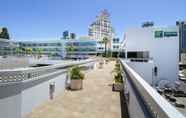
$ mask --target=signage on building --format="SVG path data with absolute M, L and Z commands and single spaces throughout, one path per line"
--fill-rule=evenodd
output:
M 154 33 L 155 38 L 159 38 L 168 37 L 175 37 L 179 34 L 175 31 L 155 31 L 155 35 Z

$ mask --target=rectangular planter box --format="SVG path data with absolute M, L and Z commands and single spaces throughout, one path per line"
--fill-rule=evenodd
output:
M 113 89 L 113 91 L 117 91 L 118 92 L 123 91 L 123 86 L 124 88 L 123 83 L 113 83 L 112 91 Z
M 78 90 L 83 88 L 83 80 L 79 79 L 75 80 L 71 80 L 70 87 L 72 90 Z

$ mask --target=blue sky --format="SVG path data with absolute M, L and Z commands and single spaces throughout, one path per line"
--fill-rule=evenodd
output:
M 166 26 L 166 25 L 170 26 L 175 25 L 175 20 L 186 20 L 186 0 L 0 0 L 0 27 L 8 27 L 11 38 L 17 40 L 40 40 L 57 39 L 61 37 L 64 30 L 68 30 L 77 34 L 76 36 L 87 35 L 88 25 L 92 22 L 102 9 L 106 9 L 110 12 L 112 24 L 116 32 L 116 34 L 119 38 L 123 38 L 124 31 L 131 27 L 140 27 L 142 22 L 150 20 L 154 21 L 155 25 L 159 26 L 160 25 Z

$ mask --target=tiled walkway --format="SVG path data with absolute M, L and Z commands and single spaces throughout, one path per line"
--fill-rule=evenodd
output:
M 54 100 L 50 101 L 47 102 L 37 108 L 36 108 L 25 118 L 121 118 L 120 101 L 120 97 L 118 92 L 112 92 L 112 87 L 108 85 L 112 83 L 112 77 L 111 72 L 114 67 L 114 62 L 109 62 L 109 63 L 110 64 L 104 65 L 103 69 L 95 69 L 87 71 L 85 75 L 86 79 L 84 81 L 84 86 L 83 90 L 77 91 L 72 91 L 66 90 L 54 98 Z

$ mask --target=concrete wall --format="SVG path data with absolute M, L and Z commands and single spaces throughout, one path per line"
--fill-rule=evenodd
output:
M 87 61 L 83 61 L 71 62 L 60 65 L 56 65 L 56 67 L 55 71 L 50 72 L 43 74 L 39 75 L 41 76 L 33 76 L 26 78 L 27 77 L 26 75 L 24 79 L 20 80 L 11 81 L 3 82 L 0 81 L 0 118 L 21 118 L 25 116 L 27 114 L 32 111 L 32 109 L 38 106 L 48 100 L 51 100 L 50 87 L 51 84 L 55 85 L 55 89 L 53 93 L 54 97 L 60 92 L 64 91 L 67 80 L 66 81 L 67 75 L 67 69 L 69 69 L 65 67 L 68 65 L 70 66 L 74 65 L 79 64 L 84 67 L 81 68 L 86 69 L 90 69 L 94 66 L 94 62 L 86 60 Z M 9 74 L 14 77 L 20 78 L 20 75 L 15 74 L 13 70 L 11 75 L 11 71 Z M 7 79 L 7 77 L 2 76 L 4 77 L 0 79 Z M 31 70 L 30 74 L 33 74 L 34 70 L 33 73 Z M 26 73 L 28 72 L 26 71 L 22 71 Z M 50 67 L 53 68 L 55 67 Z
M 139 62 L 141 63 L 137 62 L 127 62 L 128 65 L 132 68 L 143 78 L 145 78 L 143 79 L 151 85 L 153 84 L 154 81 L 155 83 L 155 78 L 153 74 L 153 69 L 154 65 L 153 62 Z
M 12 96 L 2 99 L 0 99 L 0 107 L 1 105 L 0 110 L 0 118 L 21 118 L 21 94 L 17 94 L 17 95 Z
M 139 96 L 136 95 L 134 90 L 131 85 L 129 81 L 127 79 L 126 84 L 126 88 L 125 93 L 128 93 L 128 101 L 127 103 L 129 115 L 130 118 L 148 118 L 148 117 L 144 112 L 142 107 L 139 101 Z
M 55 84 L 54 98 L 59 92 L 62 92 L 65 88 L 66 78 L 67 74 L 64 72 L 50 76 L 47 76 L 47 77 L 34 80 L 25 81 L 17 83 L 8 84 L 0 85 L 0 118 L 19 118 L 23 117 L 27 114 L 32 111 L 32 109 L 43 103 L 48 100 L 50 100 L 49 87 L 50 84 L 53 83 Z
M 178 110 L 163 97 L 151 86 L 132 68 L 127 64 L 123 61 L 120 62 L 122 62 L 122 66 L 124 69 L 125 75 L 124 73 L 125 85 L 126 101 L 128 104 L 128 110 L 130 117 L 131 118 L 151 118 L 155 116 L 159 118 L 185 118 Z
M 19 83 L 14 83 L 16 84 L 0 85 L 0 118 L 21 118 L 21 84 Z
M 22 100 L 21 102 L 22 116 L 24 116 L 30 112 L 31 112 L 31 110 L 39 105 L 44 102 L 48 100 L 50 100 L 49 87 L 50 84 L 53 83 L 55 84 L 55 89 L 54 96 L 58 94 L 61 90 L 61 92 L 65 89 L 66 73 L 64 73 L 49 80 L 28 88 L 23 91 L 22 92 Z M 26 86 L 25 84 L 28 84 L 26 83 L 23 84 Z

